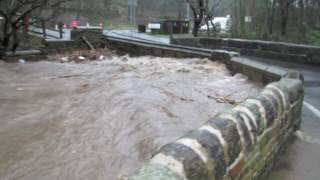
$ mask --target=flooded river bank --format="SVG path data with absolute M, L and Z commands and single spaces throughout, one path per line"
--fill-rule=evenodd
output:
M 132 58 L 125 56 L 121 57 L 110 57 L 102 61 L 91 62 L 79 64 L 51 62 L 44 61 L 33 63 L 21 64 L 0 62 L 0 180 L 31 180 L 40 179 L 45 180 L 70 179 L 85 180 L 89 179 L 102 180 L 113 180 L 120 174 L 130 174 L 135 171 L 145 162 L 163 145 L 176 139 L 188 131 L 199 127 L 218 112 L 233 105 L 215 102 L 211 97 L 222 96 L 241 102 L 249 96 L 257 94 L 260 88 L 248 81 L 246 77 L 241 75 L 231 76 L 226 67 L 222 64 L 202 59 L 177 59 L 146 57 Z

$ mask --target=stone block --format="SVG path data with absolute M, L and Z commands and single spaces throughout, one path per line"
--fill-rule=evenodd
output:
M 216 178 L 214 179 L 221 179 L 225 175 L 227 166 L 226 165 L 224 153 L 224 149 L 217 136 L 213 134 L 208 131 L 202 130 L 195 130 L 197 131 L 192 131 L 183 137 L 183 138 L 194 139 L 198 141 L 201 145 L 208 153 L 208 158 L 212 159 L 212 162 L 214 162 L 214 164 L 207 164 L 208 167 L 211 172 L 210 174 Z
M 240 41 L 236 39 L 229 39 L 228 42 L 228 47 L 238 48 L 242 49 L 244 46 L 244 45 L 243 41 Z
M 263 41 L 265 42 L 260 42 L 259 45 L 259 49 L 262 51 L 280 52 L 283 52 L 283 46 L 281 44 L 273 42 L 269 42 Z
M 252 131 L 256 137 L 257 137 L 263 133 L 264 129 L 265 129 L 262 115 L 260 112 L 259 106 L 256 104 L 251 102 L 245 101 L 246 102 L 242 103 L 236 107 L 236 109 L 238 112 L 246 114 L 252 124 L 254 124 Z
M 129 180 L 183 180 L 183 179 L 169 169 L 165 167 L 158 165 L 154 164 L 152 165 L 148 165 L 143 167 L 136 176 L 134 176 Z
M 154 50 L 152 51 L 154 56 L 161 57 L 163 57 L 163 50 L 162 50 L 158 48 L 154 48 L 156 47 L 152 48 Z
M 228 157 L 225 157 L 226 164 L 229 165 L 233 162 L 235 161 L 235 160 L 239 155 L 241 151 L 241 147 L 240 136 L 238 132 L 237 125 L 236 123 L 231 121 L 219 118 L 213 118 L 215 119 L 209 120 L 206 124 L 206 125 L 211 126 L 215 129 L 217 129 L 220 133 L 221 131 L 222 138 L 226 141 L 227 145 Z
M 253 143 L 252 137 L 250 133 L 249 129 L 246 123 L 244 118 L 242 117 L 238 111 L 231 109 L 232 110 L 227 110 L 223 112 L 218 114 L 216 117 L 219 118 L 236 123 L 237 125 L 238 134 L 240 135 L 241 146 L 242 148 L 242 152 L 248 152 L 251 147 Z
M 261 102 L 259 103 L 262 107 L 259 108 L 263 108 L 264 113 L 261 116 L 266 118 L 266 128 L 269 128 L 273 123 L 277 115 L 277 112 L 271 100 L 266 97 L 267 96 L 258 95 L 258 96 L 251 98 L 248 99 L 250 100 L 248 101 L 253 100 Z M 274 103 L 276 103 L 275 101 Z
M 189 147 L 186 146 L 181 144 L 176 143 L 170 144 L 169 144 L 163 147 L 159 152 L 167 156 L 171 156 L 172 157 L 183 165 L 183 169 L 185 173 L 185 176 L 190 180 L 203 180 L 210 179 L 209 177 L 209 173 L 206 165 L 198 154 Z
M 218 49 L 223 47 L 222 40 L 223 39 L 215 38 L 201 38 L 199 39 L 199 43 L 200 43 L 202 47 L 214 49 Z
M 284 91 L 288 96 L 290 104 L 292 104 L 298 100 L 303 94 L 304 93 L 303 82 L 301 80 L 287 79 L 282 79 L 279 83 L 275 84 L 278 87 Z
M 300 81 L 304 82 L 304 77 L 302 73 L 297 71 L 290 71 L 286 73 L 283 75 L 284 80 L 285 79 L 289 79 L 302 80 Z
M 240 175 L 243 170 L 244 169 L 246 164 L 244 160 L 244 158 L 241 158 L 238 162 L 237 161 L 235 165 L 234 163 L 234 166 L 230 169 L 229 174 L 232 178 L 235 178 Z

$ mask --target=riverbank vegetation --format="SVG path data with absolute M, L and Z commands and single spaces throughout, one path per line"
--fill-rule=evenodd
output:
M 197 8 L 201 8 L 207 10 L 202 13 L 206 13 L 214 18 L 214 17 L 223 16 L 230 14 L 232 18 L 232 27 L 229 33 L 217 34 L 223 37 L 241 38 L 248 39 L 255 39 L 280 41 L 309 44 L 316 45 L 320 45 L 320 0 L 188 0 L 191 2 L 198 5 Z M 219 10 L 224 9 L 224 12 Z M 215 2 L 210 4 L 211 1 Z M 202 22 L 205 19 L 201 19 Z M 215 6 L 214 8 L 210 6 Z

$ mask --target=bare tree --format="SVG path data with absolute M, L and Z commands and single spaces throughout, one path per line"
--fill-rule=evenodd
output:
M 8 49 L 10 45 L 12 50 L 14 52 L 19 45 L 19 30 L 31 23 L 30 20 L 37 15 L 41 15 L 45 10 L 52 9 L 50 10 L 56 9 L 66 2 L 72 0 L 0 0 L 0 14 L 3 18 L 3 23 L 1 29 L 1 35 L 0 40 L 2 45 L 4 49 Z
M 217 30 L 216 26 L 213 22 L 214 17 L 217 15 L 217 11 L 220 6 L 220 3 L 221 5 L 222 0 L 212 0 L 210 4 L 209 2 L 208 8 L 205 10 L 207 10 L 206 15 L 205 22 L 206 20 L 207 28 L 208 36 L 210 36 L 210 30 L 211 32 L 210 28 L 209 23 L 211 24 L 212 30 L 214 34 L 215 37 L 216 35 Z
M 206 19 L 207 17 L 208 8 L 209 0 L 187 0 L 193 13 L 194 19 L 194 25 L 193 30 L 192 32 L 194 36 L 198 36 L 198 32 L 201 26 L 202 21 Z
M 246 0 L 233 0 L 232 6 L 233 12 L 232 14 L 233 18 L 232 28 L 233 30 L 233 35 L 242 37 L 245 35 L 246 29 L 245 21 L 246 9 Z
M 275 13 L 277 1 L 275 0 L 264 0 L 265 5 L 266 9 L 266 24 L 268 33 L 271 34 L 273 33 L 273 29 Z
M 294 0 L 279 0 L 280 12 L 281 17 L 280 22 L 281 34 L 282 36 L 286 36 L 287 32 L 287 27 L 289 16 L 289 9 L 292 4 L 293 4 Z

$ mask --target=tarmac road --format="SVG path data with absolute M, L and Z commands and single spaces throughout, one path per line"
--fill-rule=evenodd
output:
M 320 178 L 320 130 L 320 67 L 299 64 L 287 62 L 280 62 L 275 60 L 252 57 L 246 57 L 246 58 L 257 61 L 289 70 L 294 70 L 302 72 L 304 74 L 305 82 L 305 98 L 303 112 L 303 118 L 300 131 L 297 133 L 297 137 L 289 147 L 287 151 L 280 159 L 270 176 L 268 180 L 319 180 Z

